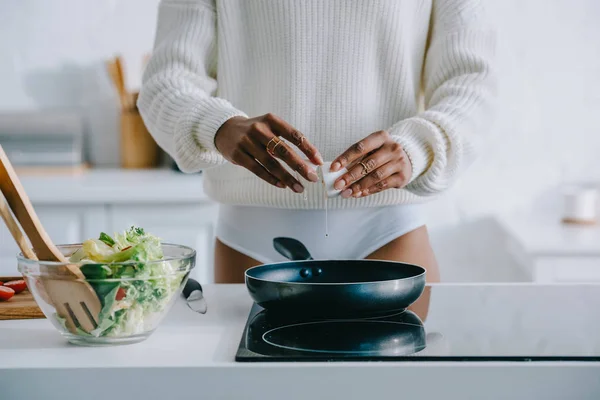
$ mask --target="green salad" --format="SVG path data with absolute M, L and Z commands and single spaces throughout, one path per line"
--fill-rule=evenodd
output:
M 182 268 L 180 263 L 165 260 L 161 262 L 164 258 L 160 239 L 138 227 L 132 227 L 126 231 L 112 236 L 102 232 L 97 239 L 86 240 L 78 250 L 70 256 L 70 262 L 83 263 L 81 270 L 98 295 L 103 307 L 98 318 L 98 327 L 90 333 L 79 330 L 78 334 L 96 336 L 127 336 L 145 332 L 155 325 L 154 318 L 159 317 L 176 292 L 189 269 Z M 65 320 L 57 316 L 63 325 Z

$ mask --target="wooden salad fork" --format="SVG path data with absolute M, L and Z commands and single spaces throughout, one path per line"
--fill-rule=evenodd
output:
M 1 145 L 0 146 L 0 189 L 16 220 L 16 222 L 7 208 L 0 205 L 0 211 L 13 237 L 27 258 L 31 258 L 32 252 L 28 247 L 26 241 L 19 228 L 19 224 L 33 248 L 34 255 L 38 260 L 64 263 L 64 265 L 57 265 L 50 276 L 41 276 L 40 279 L 48 296 L 55 308 L 59 316 L 65 319 L 67 328 L 74 334 L 80 329 L 88 333 L 97 328 L 98 316 L 102 307 L 99 299 L 93 288 L 85 281 L 85 277 L 79 268 L 75 265 L 68 264 L 68 260 L 53 243 L 43 227 L 25 191 Z

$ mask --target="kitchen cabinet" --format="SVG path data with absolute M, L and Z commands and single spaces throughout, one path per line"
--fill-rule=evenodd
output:
M 96 205 L 84 206 L 68 206 L 52 205 L 48 206 L 42 205 L 38 206 L 34 205 L 36 212 L 49 235 L 55 243 L 63 243 L 63 244 L 80 242 L 84 238 L 97 236 L 99 231 L 106 230 L 105 207 Z M 19 251 L 7 228 L 3 223 L 0 227 L 0 276 L 18 275 L 17 264 L 15 256 Z
M 587 282 L 600 282 L 600 255 L 594 257 L 574 256 L 564 256 L 536 257 L 534 263 L 536 282 L 545 283 L 561 282 L 564 283 L 572 282 L 576 283 Z
M 500 219 L 508 234 L 509 239 L 507 245 L 508 250 L 529 275 L 532 281 L 539 283 L 600 283 L 600 226 L 569 225 L 561 223 L 558 215 L 549 213 L 544 215 L 518 215 Z
M 21 180 L 45 229 L 55 243 L 77 243 L 96 236 L 102 231 L 109 233 L 125 230 L 132 225 L 140 226 L 162 238 L 166 242 L 176 243 L 193 247 L 197 252 L 197 264 L 191 275 L 203 283 L 213 282 L 213 254 L 214 228 L 218 207 L 204 195 L 200 175 L 186 175 L 172 171 L 140 171 L 100 170 L 76 176 L 22 176 Z M 0 230 L 0 276 L 18 274 L 15 256 L 18 250 L 6 227 L 1 223 Z

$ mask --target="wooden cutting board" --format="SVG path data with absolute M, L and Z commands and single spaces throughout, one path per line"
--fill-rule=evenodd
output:
M 28 290 L 24 290 L 22 293 L 16 294 L 10 299 L 7 301 L 0 301 L 0 320 L 32 319 L 45 318 L 44 315 Z M 0 281 L 5 282 L 9 282 L 7 281 L 22 279 L 22 277 L 0 277 Z

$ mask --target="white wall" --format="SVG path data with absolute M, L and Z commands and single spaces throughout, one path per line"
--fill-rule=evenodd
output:
M 451 280 L 475 280 L 483 276 L 491 280 L 524 279 L 523 275 L 502 251 L 503 231 L 486 216 L 507 214 L 519 210 L 554 210 L 559 203 L 557 188 L 561 183 L 577 181 L 600 181 L 600 71 L 600 2 L 593 0 L 487 0 L 489 8 L 496 21 L 499 35 L 498 64 L 500 79 L 498 113 L 491 132 L 481 132 L 489 137 L 486 151 L 452 191 L 446 194 L 445 199 L 432 206 L 430 218 L 433 227 L 434 244 L 443 264 L 448 262 L 444 278 Z
M 520 279 L 519 273 L 506 266 L 511 262 L 501 250 L 502 232 L 488 216 L 499 215 L 540 202 L 552 202 L 551 192 L 561 181 L 600 180 L 600 115 L 597 111 L 600 105 L 600 2 L 593 0 L 486 0 L 499 30 L 500 99 L 497 118 L 489 132 L 480 133 L 489 138 L 487 150 L 456 187 L 430 207 L 430 219 L 436 248 L 444 269 L 444 278 L 451 280 L 468 280 L 477 273 L 500 279 Z M 80 107 L 89 118 L 90 146 L 94 161 L 102 166 L 117 163 L 116 98 L 102 67 L 103 60 L 117 51 L 125 56 L 131 87 L 139 86 L 141 57 L 152 49 L 157 0 L 21 0 L 0 2 L 0 75 L 2 82 L 0 93 L 0 110 L 70 107 Z
M 158 0 L 1 0 L 0 5 L 0 80 L 2 87 L 0 91 L 0 110 L 26 110 L 63 108 L 80 110 L 88 120 L 89 141 L 87 149 L 92 162 L 97 165 L 116 165 L 119 159 L 118 152 L 117 97 L 105 71 L 104 62 L 119 52 L 126 60 L 126 79 L 130 90 L 135 90 L 140 85 L 143 56 L 152 50 L 157 11 Z

